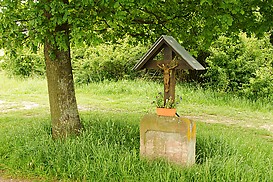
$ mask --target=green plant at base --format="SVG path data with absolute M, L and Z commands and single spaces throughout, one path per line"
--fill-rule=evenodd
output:
M 156 95 L 156 100 L 152 102 L 155 103 L 157 108 L 164 108 L 164 94 L 163 96 L 162 92 L 159 92 L 157 96 Z
M 155 103 L 156 107 L 159 108 L 166 108 L 170 109 L 172 108 L 176 108 L 176 107 L 182 100 L 182 96 L 181 98 L 178 94 L 177 97 L 178 98 L 180 99 L 176 102 L 174 100 L 171 96 L 164 101 L 164 94 L 161 92 L 160 91 L 156 97 L 156 100 L 152 102 Z

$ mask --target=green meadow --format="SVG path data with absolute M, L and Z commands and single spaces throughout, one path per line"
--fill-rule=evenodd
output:
M 146 113 L 155 113 L 155 107 L 152 103 L 157 93 L 163 90 L 163 84 L 145 80 L 138 80 L 130 81 L 126 80 L 114 82 L 107 81 L 86 85 L 76 86 L 76 95 L 81 118 L 84 128 L 79 136 L 70 138 L 64 141 L 52 140 L 46 80 L 41 78 L 30 78 L 26 79 L 10 78 L 0 71 L 0 178 L 10 178 L 29 181 L 266 181 L 273 181 L 273 104 L 266 100 L 253 101 L 229 94 L 216 92 L 212 90 L 205 90 L 195 84 L 178 84 L 175 92 L 183 98 L 177 109 L 179 114 L 192 119 L 197 122 L 196 164 L 190 167 L 181 167 L 162 160 L 148 161 L 139 157 L 139 122 Z

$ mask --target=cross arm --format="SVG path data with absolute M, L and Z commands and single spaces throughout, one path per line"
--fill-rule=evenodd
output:
M 162 64 L 167 62 L 162 60 L 161 61 L 155 60 L 154 60 L 152 61 L 147 62 L 144 66 L 144 68 L 151 69 L 161 69 L 158 66 L 158 64 Z M 178 69 L 187 70 L 192 69 L 188 64 L 183 61 L 179 60 L 177 60 L 178 64 L 178 66 L 174 69 Z

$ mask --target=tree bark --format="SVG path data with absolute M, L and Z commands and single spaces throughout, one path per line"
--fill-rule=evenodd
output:
M 45 40 L 44 51 L 45 60 L 46 64 L 46 72 L 47 78 L 49 99 L 51 116 L 52 124 L 52 134 L 54 139 L 61 138 L 65 138 L 71 135 L 77 135 L 82 127 L 81 124 L 76 101 L 74 86 L 72 71 L 70 51 L 69 38 L 69 32 L 67 29 L 65 35 L 67 39 L 67 50 L 60 50 L 60 48 L 56 48 L 57 46 L 53 45 L 47 40 Z

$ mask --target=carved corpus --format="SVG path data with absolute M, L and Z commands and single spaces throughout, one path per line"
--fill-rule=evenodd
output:
M 189 70 L 187 69 L 200 70 L 206 69 L 194 58 L 176 41 L 173 37 L 164 35 L 158 39 L 148 51 L 134 67 L 135 70 L 138 70 L 146 68 L 149 69 L 159 69 L 163 70 L 164 82 L 164 102 L 171 97 L 174 102 L 175 98 L 175 78 L 176 70 L 178 69 Z M 154 60 L 154 59 L 163 49 L 163 60 Z
M 163 70 L 164 82 L 164 92 L 168 93 L 170 89 L 169 90 L 170 86 L 170 83 L 171 77 L 174 73 L 175 68 L 180 64 L 174 60 L 171 60 L 170 63 L 167 63 L 157 64 L 158 67 Z

